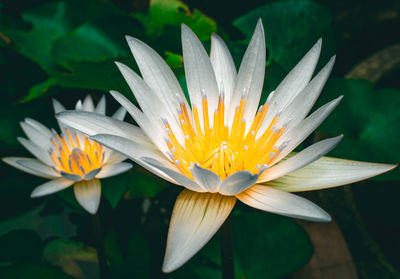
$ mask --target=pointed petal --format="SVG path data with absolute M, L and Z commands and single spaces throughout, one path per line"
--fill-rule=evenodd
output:
M 24 138 L 19 137 L 18 140 L 23 146 L 37 158 L 47 165 L 49 166 L 53 166 L 54 164 L 47 150 L 45 150 L 41 147 L 34 143 Z
M 294 192 L 315 190 L 345 185 L 373 177 L 389 171 L 397 167 L 397 165 L 383 164 L 348 160 L 328 157 L 323 157 L 318 160 L 310 164 L 303 168 L 282 177 L 276 180 L 270 181 L 265 184 L 268 186 L 281 189 L 285 191 Z
M 127 159 L 127 157 L 123 155 L 118 152 L 116 152 L 112 151 L 111 155 L 104 161 L 104 165 L 108 165 L 115 164 L 119 163 Z
M 125 138 L 120 137 L 111 135 L 103 134 L 97 134 L 99 135 L 92 136 L 91 139 L 98 142 L 103 145 L 117 152 L 121 153 L 146 169 L 154 173 L 162 178 L 174 183 L 176 183 L 163 173 L 151 166 L 144 162 L 139 158 L 143 157 L 149 157 L 161 162 L 164 165 L 168 166 L 169 168 L 176 169 L 171 163 L 164 158 L 163 154 L 156 149 L 150 149 L 147 147 L 138 143 Z
M 184 264 L 204 246 L 213 236 L 229 215 L 235 204 L 236 198 L 210 193 L 198 193 L 187 190 L 183 190 L 177 198 L 172 214 L 168 236 L 166 252 L 163 267 L 163 272 L 172 272 Z
M 285 216 L 307 220 L 311 221 L 326 222 L 330 221 L 331 219 L 328 213 L 310 201 L 303 198 L 278 189 L 260 185 L 254 185 L 254 186 L 241 193 L 236 196 L 239 200 L 248 205 L 261 210 Z
M 59 177 L 61 176 L 50 167 L 42 163 L 38 160 L 29 158 L 17 157 L 5 157 L 7 158 L 2 158 L 3 161 L 8 164 L 18 169 L 31 174 L 42 177 L 52 179 Z
M 222 181 L 218 175 L 212 171 L 207 169 L 201 168 L 199 164 L 196 164 L 192 167 L 190 167 L 190 170 L 193 176 L 197 183 L 201 185 L 209 192 L 215 192 L 219 187 Z
M 31 120 L 25 120 L 25 122 L 20 122 L 20 124 L 25 134 L 26 134 L 30 141 L 34 143 L 39 146 L 43 147 L 43 149 L 47 150 L 51 147 L 51 143 L 50 139 L 54 136 L 52 132 L 48 129 L 45 126 L 46 130 L 39 128 L 40 126 L 35 125 L 36 123 Z
M 207 189 L 203 186 L 202 185 L 197 183 L 186 176 L 180 173 L 179 171 L 167 166 L 152 158 L 146 157 L 142 157 L 141 160 L 149 165 L 154 168 L 162 172 L 166 175 L 174 180 L 173 183 L 176 184 L 183 186 L 188 189 L 197 192 L 207 192 Z
M 103 133 L 114 135 L 127 138 L 138 142 L 149 147 L 154 146 L 140 128 L 122 121 L 109 117 L 94 113 L 87 112 L 83 111 L 66 111 L 57 115 L 57 120 L 58 119 L 67 125 L 84 133 L 90 135 L 102 134 Z
M 66 110 L 64 106 L 57 100 L 56 99 L 52 99 L 54 111 L 56 114 Z
M 315 103 L 321 92 L 332 70 L 335 60 L 335 56 L 330 59 L 330 60 L 325 66 L 311 81 L 293 100 L 284 110 L 281 114 L 279 118 L 279 123 L 277 123 L 277 127 L 283 124 L 288 121 L 291 121 L 289 126 L 295 126 L 303 120 L 307 115 Z
M 80 181 L 84 178 L 82 176 L 74 174 L 67 173 L 63 171 L 60 172 L 60 173 L 63 178 L 76 182 Z
M 169 151 L 168 147 L 163 139 L 167 137 L 165 130 L 161 125 L 160 115 L 156 116 L 158 111 L 157 108 L 154 108 L 154 113 L 150 113 L 150 119 L 147 114 L 142 113 L 139 109 L 124 96 L 118 92 L 114 91 L 110 91 L 111 95 L 124 107 L 148 137 L 158 148 L 164 152 Z M 152 110 L 151 106 L 149 106 L 148 110 Z
M 241 99 L 243 92 L 246 92 L 246 106 L 244 114 L 244 118 L 246 121 L 246 126 L 248 129 L 251 125 L 259 104 L 264 80 L 265 71 L 266 55 L 265 38 L 264 31 L 261 20 L 259 20 L 256 27 L 253 35 L 242 61 L 239 70 L 237 77 L 234 94 L 233 101 L 231 105 L 230 118 L 230 124 L 233 119 L 234 113 Z
M 279 146 L 285 141 L 289 139 L 290 141 L 286 148 L 282 150 L 278 156 L 273 161 L 271 164 L 272 165 L 279 161 L 290 153 L 312 133 L 330 114 L 334 110 L 344 96 L 341 96 L 322 106 L 301 122 L 296 126 L 292 128 L 282 135 L 282 136 L 278 141 L 276 145 Z
M 76 182 L 80 181 L 84 178 L 82 176 L 74 174 L 67 173 L 63 171 L 60 172 L 60 173 L 63 178 Z
M 184 94 L 177 79 L 172 71 L 163 59 L 149 46 L 135 38 L 127 36 L 126 38 L 131 50 L 140 69 L 142 76 L 145 81 L 158 97 L 166 106 L 169 110 L 174 111 L 182 100 L 185 104 L 186 108 L 190 113 L 190 108 L 187 102 Z
M 100 203 L 101 193 L 101 184 L 99 179 L 93 179 L 88 181 L 83 180 L 79 182 L 74 185 L 74 190 L 75 196 L 79 204 L 87 211 L 92 214 L 95 214 L 97 211 Z
M 106 111 L 106 100 L 105 95 L 103 95 L 97 105 L 95 109 L 95 112 L 100 114 L 105 115 Z
M 75 110 L 83 110 L 83 105 L 81 100 L 78 100 L 75 106 Z
M 64 178 L 57 178 L 59 179 L 52 180 L 39 186 L 35 188 L 31 194 L 32 199 L 33 198 L 40 197 L 42 196 L 51 194 L 62 190 L 68 187 L 74 183 L 74 181 L 68 180 Z
M 95 169 L 91 171 L 86 174 L 85 173 L 84 179 L 86 180 L 90 180 L 97 176 L 97 174 L 101 172 L 102 168 L 102 167 Z
M 250 187 L 256 183 L 259 176 L 258 174 L 253 175 L 253 174 L 248 171 L 239 171 L 229 176 L 224 180 L 220 186 L 219 191 L 219 193 L 226 195 L 236 195 Z
M 92 97 L 89 95 L 87 95 L 84 100 L 82 107 L 84 111 L 93 112 L 95 111 L 94 103 Z
M 187 86 L 192 106 L 196 106 L 198 108 L 200 120 L 203 116 L 202 105 L 202 90 L 207 95 L 208 107 L 210 123 L 212 123 L 213 117 L 213 113 L 217 108 L 219 92 L 213 68 L 209 57 L 206 51 L 200 41 L 189 27 L 183 24 L 181 25 L 182 35 L 182 43 L 184 66 Z
M 127 163 L 121 162 L 123 163 L 119 163 L 107 165 L 103 166 L 102 170 L 97 174 L 96 178 L 104 178 L 114 176 L 125 172 L 129 170 L 133 167 L 133 165 L 129 163 Z
M 118 120 L 123 121 L 126 115 L 126 112 L 125 108 L 121 107 L 112 115 L 112 118 L 114 118 Z
M 261 174 L 259 178 L 258 183 L 264 182 L 276 179 L 299 169 L 311 163 L 320 158 L 337 146 L 337 145 L 343 137 L 342 135 L 340 136 L 320 141 L 306 148 L 292 157 L 266 170 Z
M 220 92 L 223 91 L 225 95 L 225 106 L 226 110 L 230 108 L 230 101 L 232 97 L 236 78 L 237 74 L 234 62 L 232 57 L 224 41 L 217 34 L 212 34 L 211 41 L 212 39 L 210 58 L 214 71 L 216 77 L 216 81 Z
M 279 85 L 276 89 L 274 94 L 271 100 L 271 113 L 274 114 L 280 111 L 290 103 L 295 97 L 309 82 L 313 74 L 318 61 L 321 49 L 322 40 L 320 38 L 317 42 L 309 51 L 298 63 L 290 72 Z

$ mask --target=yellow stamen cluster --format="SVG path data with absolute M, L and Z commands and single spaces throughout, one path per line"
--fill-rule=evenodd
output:
M 276 147 L 275 144 L 285 130 L 285 126 L 278 128 L 275 127 L 279 116 L 277 115 L 273 118 L 266 131 L 260 136 L 256 137 L 265 118 L 269 107 L 268 101 L 258 111 L 252 124 L 246 134 L 246 122 L 243 117 L 246 104 L 246 98 L 242 97 L 239 104 L 236 108 L 232 124 L 230 128 L 225 125 L 225 109 L 224 96 L 220 95 L 217 108 L 213 115 L 213 125 L 210 126 L 207 96 L 203 93 L 202 104 L 203 116 L 200 120 L 198 108 L 193 105 L 193 121 L 190 119 L 189 114 L 183 102 L 179 106 L 178 115 L 181 128 L 184 134 L 185 138 L 184 144 L 180 144 L 167 121 L 163 120 L 169 138 L 167 142 L 170 152 L 170 156 L 181 173 L 192 178 L 190 167 L 197 163 L 203 168 L 211 170 L 217 174 L 223 179 L 232 174 L 238 171 L 247 170 L 253 173 L 259 172 L 261 168 L 268 167 L 268 165 L 278 154 L 282 147 Z M 203 129 L 201 125 L 202 120 Z
M 101 168 L 104 157 L 104 147 L 96 142 L 92 141 L 84 134 L 72 134 L 69 129 L 65 129 L 63 137 L 56 135 L 51 140 L 54 147 L 50 152 L 50 155 L 55 164 L 55 168 L 61 173 L 84 176 L 94 170 Z

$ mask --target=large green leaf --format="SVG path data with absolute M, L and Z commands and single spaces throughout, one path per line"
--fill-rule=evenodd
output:
M 50 73 L 57 70 L 57 66 L 52 55 L 52 47 L 56 39 L 64 35 L 80 25 L 98 17 L 118 13 L 119 11 L 114 5 L 105 1 L 97 1 L 91 0 L 86 2 L 76 1 L 63 1 L 51 2 L 40 5 L 24 12 L 21 17 L 25 21 L 32 25 L 31 30 L 26 31 L 19 28 L 13 29 L 7 28 L 5 33 L 11 40 L 12 45 L 22 54 L 28 57 L 40 65 L 46 71 Z
M 234 257 L 235 273 L 237 279 L 280 278 L 293 272 L 307 263 L 313 254 L 313 248 L 310 240 L 304 229 L 299 225 L 288 218 L 259 211 L 251 210 L 248 212 L 243 212 L 232 216 Z M 179 270 L 172 274 L 171 278 L 207 278 L 214 279 L 221 278 L 220 265 L 219 236 L 218 234 L 200 251 L 201 252 Z
M 321 36 L 324 39 L 323 48 L 323 56 L 322 61 L 326 61 L 326 58 L 334 54 L 333 33 L 331 28 L 332 16 L 330 11 L 318 3 L 312 1 L 304 0 L 297 1 L 291 0 L 286 1 L 278 1 L 264 5 L 242 16 L 234 21 L 234 25 L 240 29 L 247 37 L 247 42 L 252 34 L 258 19 L 261 18 L 263 22 L 266 35 L 266 42 L 269 53 L 269 58 L 275 61 L 288 72 Z
M 62 269 L 66 273 L 77 278 L 87 278 L 89 272 L 85 272 L 84 266 L 86 269 L 98 271 L 97 254 L 96 250 L 92 247 L 86 246 L 82 243 L 66 239 L 54 239 L 47 243 L 45 247 L 43 252 L 43 256 L 45 260 Z M 91 269 L 88 267 L 92 267 Z
M 370 82 L 363 80 L 331 79 L 328 82 L 316 106 L 317 107 L 336 97 L 340 94 L 344 94 L 344 98 L 338 107 L 318 129 L 322 133 L 331 135 L 335 135 L 343 133 L 345 137 L 339 145 L 330 154 L 333 156 L 350 159 L 369 161 L 391 163 L 398 163 L 400 160 L 400 153 L 398 147 L 398 139 L 400 136 L 400 112 L 398 108 L 400 105 L 400 90 L 396 89 L 385 89 L 375 90 Z M 400 171 L 397 169 L 377 178 L 386 180 L 400 179 Z

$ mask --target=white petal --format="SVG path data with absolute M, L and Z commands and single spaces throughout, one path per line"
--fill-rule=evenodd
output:
M 95 214 L 97 211 L 100 203 L 101 193 L 101 182 L 97 179 L 93 179 L 88 181 L 83 180 L 79 182 L 74 185 L 74 190 L 75 196 L 79 204 L 87 211 L 92 214 Z
M 63 171 L 60 172 L 60 173 L 62 177 L 68 180 L 70 180 L 76 182 L 80 181 L 84 178 L 80 175 L 79 175 L 67 173 Z
M 104 165 L 115 164 L 119 163 L 127 159 L 127 157 L 123 155 L 118 152 L 116 152 L 112 151 L 110 155 L 107 159 L 104 160 Z
M 102 167 L 92 170 L 84 175 L 84 179 L 88 181 L 96 177 L 98 173 L 99 175 L 100 171 L 101 173 Z
M 202 102 L 202 90 L 207 95 L 209 118 L 211 124 L 213 120 L 213 113 L 217 108 L 219 92 L 213 68 L 208 55 L 202 44 L 190 28 L 183 24 L 182 25 L 182 45 L 184 65 L 187 86 L 192 106 L 196 106 L 199 112 L 200 119 L 203 119 Z
M 168 147 L 164 140 L 167 136 L 165 130 L 165 128 L 161 126 L 161 122 L 160 117 L 156 117 L 157 111 L 154 107 L 154 112 L 149 115 L 152 118 L 149 118 L 147 114 L 142 113 L 139 109 L 124 96 L 118 92 L 114 91 L 109 91 L 112 95 L 128 112 L 144 132 L 148 137 L 158 148 L 164 152 L 169 151 Z M 152 110 L 151 106 L 147 109 Z
M 260 185 L 256 185 L 235 196 L 239 199 L 239 200 L 248 205 L 261 210 L 285 216 L 307 220 L 312 221 L 327 222 L 331 220 L 329 214 L 313 203 L 303 198 L 278 189 Z
M 125 108 L 121 107 L 112 115 L 112 118 L 114 118 L 118 120 L 123 121 L 123 119 L 124 119 L 126 115 L 126 111 Z
M 49 130 L 44 133 L 43 130 L 40 130 L 34 126 L 30 124 L 25 121 L 26 122 L 20 122 L 20 124 L 25 134 L 26 134 L 30 141 L 34 143 L 39 146 L 43 147 L 43 149 L 48 150 L 51 146 L 52 145 L 50 139 L 54 136 L 49 129 L 45 129 Z
M 142 157 L 141 160 L 149 165 L 154 168 L 162 172 L 173 180 L 173 182 L 171 183 L 177 184 L 183 186 L 188 189 L 197 192 L 207 192 L 207 189 L 203 186 L 197 183 L 186 176 L 182 174 L 176 169 L 170 168 L 172 167 L 162 163 L 161 163 L 155 159 L 147 157 Z
M 212 237 L 223 223 L 230 213 L 235 204 L 236 198 L 210 193 L 198 193 L 187 190 L 183 190 L 178 197 L 175 204 L 172 215 L 168 234 L 167 247 L 162 270 L 165 272 L 172 272 L 184 264 L 204 246 Z
M 19 137 L 18 140 L 23 146 L 37 158 L 47 165 L 52 166 L 54 165 L 54 163 L 51 158 L 49 154 L 48 150 L 46 150 L 34 143 L 24 138 Z
M 219 187 L 222 181 L 218 175 L 212 171 L 207 169 L 202 168 L 198 165 L 200 164 L 195 164 L 194 166 L 189 168 L 193 176 L 197 183 L 201 185 L 209 192 L 215 192 Z
M 290 121 L 290 126 L 295 126 L 303 120 L 307 115 L 313 106 L 321 92 L 332 70 L 335 60 L 335 56 L 330 59 L 330 60 L 326 65 L 311 81 L 293 100 L 284 110 L 281 114 L 278 121 L 277 126 L 283 124 L 288 121 Z
M 229 176 L 224 180 L 220 186 L 219 191 L 221 194 L 228 195 L 235 195 L 245 190 L 249 187 L 253 185 L 257 182 L 259 175 L 257 174 L 254 175 L 248 171 L 239 171 Z
M 114 176 L 125 172 L 129 170 L 133 167 L 133 165 L 129 163 L 127 163 L 121 162 L 123 163 L 119 163 L 107 165 L 103 166 L 102 170 L 97 174 L 96 178 L 104 178 Z
M 8 164 L 18 169 L 31 174 L 42 177 L 52 179 L 59 177 L 61 176 L 50 167 L 42 163 L 38 160 L 29 158 L 17 157 L 5 157 L 7 158 L 2 158 L 3 161 Z
M 292 157 L 266 170 L 261 174 L 259 178 L 258 183 L 264 182 L 276 179 L 301 168 L 311 163 L 320 158 L 337 146 L 337 145 L 343 137 L 342 135 L 337 137 L 326 139 L 313 144 L 303 150 Z
M 64 106 L 57 100 L 56 99 L 52 99 L 54 111 L 56 114 L 66 110 Z
M 105 95 L 103 95 L 97 105 L 95 109 L 95 112 L 100 114 L 105 115 L 106 111 L 106 100 Z
M 327 157 L 323 157 L 318 160 L 310 164 L 303 168 L 275 180 L 267 182 L 266 185 L 284 190 L 285 191 L 293 192 L 315 190 L 339 186 L 352 183 L 373 177 L 389 171 L 397 167 L 397 165 L 395 165 L 363 162 Z
M 81 100 L 78 100 L 75 106 L 75 110 L 83 110 L 83 105 Z
M 39 186 L 35 188 L 31 194 L 32 199 L 33 198 L 51 194 L 62 190 L 68 187 L 74 183 L 74 181 L 69 180 L 62 178 L 57 178 L 59 179 L 52 180 Z
M 166 134 L 164 125 L 161 120 L 163 118 L 167 119 L 170 125 L 172 130 L 181 144 L 184 142 L 184 136 L 181 130 L 181 126 L 177 117 L 177 108 L 179 104 L 178 102 L 173 102 L 178 104 L 174 107 L 169 107 L 166 103 L 165 99 L 160 97 L 149 87 L 145 81 L 140 78 L 137 74 L 124 64 L 116 62 L 116 64 L 123 75 L 135 97 L 143 112 L 150 121 L 146 126 L 154 126 L 150 127 L 151 131 L 155 129 Z M 111 93 L 117 100 L 120 104 L 126 108 L 128 112 L 132 115 L 131 110 L 128 108 L 133 105 L 127 98 L 122 95 L 118 96 L 115 91 L 111 91 Z
M 255 29 L 254 33 L 241 63 L 237 77 L 229 118 L 231 123 L 233 120 L 235 109 L 239 105 L 243 92 L 246 92 L 245 99 L 246 97 L 246 106 L 244 114 L 244 118 L 246 121 L 246 126 L 248 129 L 251 125 L 259 104 L 264 80 L 266 57 L 265 36 L 261 20 L 259 20 Z
M 92 97 L 89 95 L 88 94 L 84 100 L 82 107 L 84 111 L 93 112 L 95 111 L 94 103 Z
M 220 92 L 223 91 L 225 95 L 225 106 L 226 110 L 230 108 L 230 101 L 232 97 L 236 78 L 237 74 L 234 62 L 232 57 L 226 45 L 222 39 L 217 34 L 212 34 L 211 41 L 212 39 L 211 48 L 210 59 L 213 67 L 216 79 L 217 84 Z
M 282 150 L 278 156 L 271 162 L 271 166 L 288 155 L 292 151 L 310 135 L 329 115 L 336 107 L 344 96 L 341 96 L 322 106 L 305 119 L 296 126 L 284 133 L 278 141 L 276 145 L 278 146 L 282 144 L 286 140 L 290 139 L 290 141 L 286 148 Z
M 161 162 L 169 167 L 174 169 L 174 166 L 170 162 L 166 160 L 163 154 L 156 149 L 150 149 L 145 146 L 138 143 L 125 138 L 120 137 L 111 135 L 103 134 L 97 134 L 99 135 L 92 136 L 91 139 L 98 142 L 103 145 L 117 152 L 119 152 L 128 157 L 135 162 L 150 171 L 154 173 L 162 178 L 174 183 L 171 179 L 162 172 L 155 168 L 150 166 L 139 158 L 144 157 L 149 157 Z
M 137 39 L 127 36 L 126 38 L 131 50 L 140 69 L 143 78 L 158 97 L 166 106 L 169 110 L 174 111 L 182 100 L 185 104 L 186 108 L 190 113 L 190 107 L 189 107 L 183 92 L 173 72 L 162 58 L 149 46 Z
M 66 111 L 55 116 L 61 121 L 67 125 L 72 127 L 86 134 L 90 135 L 103 134 L 105 133 L 127 138 L 138 142 L 149 147 L 154 146 L 140 128 L 122 121 L 109 117 L 94 113 L 87 112 L 83 111 Z
M 318 61 L 321 49 L 322 40 L 320 38 L 317 42 L 289 73 L 279 85 L 276 89 L 274 94 L 271 100 L 271 113 L 273 110 L 273 114 L 280 111 L 290 103 L 295 97 L 309 82 L 313 74 Z

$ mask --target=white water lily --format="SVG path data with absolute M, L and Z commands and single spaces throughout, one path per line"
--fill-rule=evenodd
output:
M 131 168 L 133 164 L 123 162 L 126 157 L 89 139 L 87 135 L 59 123 L 61 134 L 49 129 L 42 124 L 28 117 L 20 124 L 28 139 L 18 138 L 19 142 L 30 152 L 36 157 L 36 159 L 20 157 L 9 157 L 3 158 L 3 161 L 16 168 L 34 175 L 50 179 L 50 181 L 35 188 L 31 194 L 32 198 L 48 195 L 62 190 L 74 184 L 74 190 L 75 196 L 80 205 L 91 214 L 95 214 L 99 208 L 101 193 L 101 184 L 99 179 L 116 175 L 125 172 Z M 106 108 L 105 97 L 103 96 L 95 108 L 92 98 L 88 95 L 83 102 L 78 100 L 75 110 L 86 112 L 90 112 L 96 115 L 104 117 Z M 113 116 L 116 120 L 121 121 L 125 117 L 126 111 L 122 106 Z M 55 114 L 66 110 L 57 100 L 53 100 Z
M 395 167 L 390 165 L 360 162 L 322 157 L 338 144 L 342 136 L 335 137 L 318 142 L 293 155 L 288 156 L 303 140 L 313 132 L 338 104 L 342 97 L 333 100 L 307 116 L 320 93 L 332 69 L 334 58 L 311 80 L 321 50 L 321 41 L 317 42 L 274 91 L 263 106 L 258 108 L 264 80 L 266 53 L 264 33 L 261 21 L 259 21 L 237 73 L 229 50 L 221 38 L 213 34 L 210 58 L 198 38 L 187 26 L 182 25 L 182 37 L 184 66 L 191 105 L 190 107 L 177 80 L 170 68 L 154 50 L 136 38 L 126 37 L 141 72 L 142 78 L 122 63 L 116 63 L 130 87 L 140 106 L 141 110 L 118 92 L 111 91 L 112 95 L 130 114 L 140 127 L 85 112 L 64 112 L 58 115 L 59 120 L 90 135 L 92 139 L 127 156 L 140 165 L 159 176 L 184 188 L 177 198 L 171 220 L 163 269 L 164 273 L 174 271 L 185 263 L 205 245 L 221 226 L 232 210 L 237 199 L 246 204 L 259 209 L 287 216 L 314 221 L 329 221 L 330 217 L 324 210 L 308 200 L 287 192 L 303 191 L 326 188 L 351 183 L 383 173 Z

